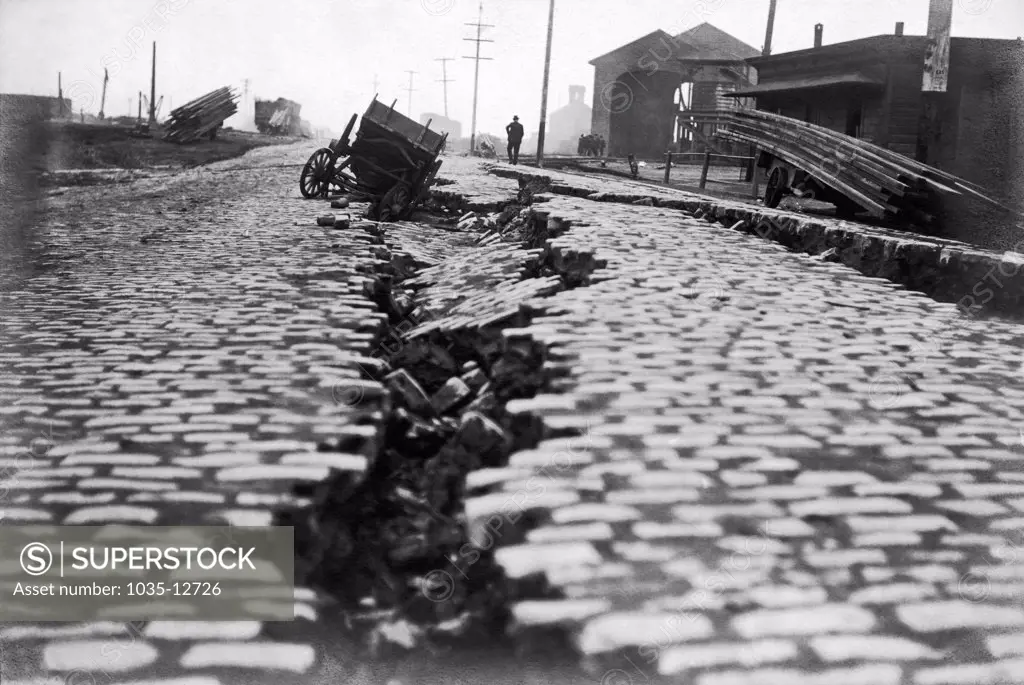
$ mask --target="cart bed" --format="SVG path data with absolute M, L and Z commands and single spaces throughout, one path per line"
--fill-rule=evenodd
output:
M 374 99 L 364 114 L 361 129 L 369 122 L 390 134 L 405 141 L 414 147 L 419 149 L 428 154 L 431 158 L 436 157 L 444 143 L 444 136 L 436 131 L 432 131 L 402 114 Z

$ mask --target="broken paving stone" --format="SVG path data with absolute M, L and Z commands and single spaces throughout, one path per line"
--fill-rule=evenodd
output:
M 350 228 L 351 222 L 350 218 L 346 216 L 347 217 L 336 219 L 332 226 L 336 229 L 340 229 L 344 230 Z
M 389 389 L 396 394 L 405 406 L 414 412 L 426 415 L 432 414 L 432 406 L 430 400 L 418 382 L 407 372 L 403 369 L 399 369 L 385 376 L 385 381 Z
M 331 208 L 336 209 L 344 209 L 349 207 L 350 201 L 346 198 L 341 198 L 331 201 Z
M 438 390 L 431 399 L 431 403 L 434 409 L 437 414 L 443 414 L 459 404 L 473 394 L 471 389 L 461 378 L 453 377 Z
M 391 655 L 414 649 L 418 645 L 423 634 L 422 629 L 405 619 L 389 623 L 383 623 L 377 626 L 370 637 L 370 650 L 374 657 L 378 659 L 386 658 Z
M 508 437 L 500 426 L 480 413 L 473 411 L 469 411 L 464 415 L 458 432 L 455 438 L 455 444 L 472 453 L 480 456 L 483 465 L 488 466 L 497 465 L 504 454 L 508 441 Z
M 467 387 L 474 393 L 479 391 L 485 386 L 488 381 L 487 376 L 478 368 L 473 368 L 466 371 L 461 377 L 462 380 Z
M 414 369 L 417 377 L 428 388 L 436 390 L 445 384 L 456 372 L 458 365 L 449 351 L 439 345 L 421 340 L 413 340 L 404 345 L 392 358 L 393 365 Z
M 337 218 L 333 215 L 322 215 L 317 218 L 317 225 L 322 226 L 333 227 Z
M 392 313 L 400 318 L 406 318 L 416 306 L 416 304 L 412 296 L 406 293 L 392 292 L 390 298 L 390 304 L 392 308 Z
M 842 261 L 838 248 L 831 248 L 814 257 L 817 259 L 824 262 L 838 263 Z
M 467 410 L 483 414 L 492 414 L 498 408 L 498 402 L 493 393 L 489 389 L 489 385 L 485 384 L 481 389 L 477 398 L 467 406 Z

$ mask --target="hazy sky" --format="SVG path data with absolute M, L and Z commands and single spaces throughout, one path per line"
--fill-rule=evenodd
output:
M 472 110 L 473 62 L 462 57 L 474 54 L 475 45 L 462 39 L 474 35 L 480 0 L 0 0 L 0 91 L 56 95 L 58 70 L 62 72 L 65 92 L 88 111 L 98 112 L 104 65 L 110 74 L 105 110 L 112 116 L 136 112 L 137 91 L 149 92 L 151 41 L 157 41 L 157 97 L 166 96 L 162 112 L 223 85 L 237 85 L 249 77 L 254 95 L 263 98 L 287 97 L 303 103 L 302 116 L 315 125 L 340 130 L 352 112 L 362 113 L 373 95 L 375 74 L 381 99 L 407 111 L 408 70 L 415 70 L 412 108 L 416 117 L 423 111 L 443 112 L 440 57 L 456 58 L 448 63 L 449 109 L 468 135 Z M 763 43 L 769 0 L 556 0 L 549 112 L 567 103 L 570 84 L 586 85 L 588 105 L 592 99 L 593 69 L 587 61 L 659 28 L 675 35 L 706 20 L 760 50 Z M 484 0 L 483 23 L 496 25 L 485 30 L 481 54 L 493 60 L 480 62 L 479 130 L 498 133 L 515 113 L 532 132 L 539 118 L 548 0 Z M 823 22 L 825 44 L 891 32 L 896 21 L 905 21 L 907 34 L 926 33 L 928 0 L 779 0 L 773 43 L 774 54 L 813 46 L 813 25 Z M 953 36 L 1012 38 L 1024 35 L 1024 0 L 955 0 Z

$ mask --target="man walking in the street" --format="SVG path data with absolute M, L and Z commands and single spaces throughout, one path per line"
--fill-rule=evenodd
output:
M 507 148 L 509 163 L 517 166 L 520 147 L 524 136 L 524 128 L 519 122 L 519 117 L 516 115 L 511 123 L 506 127 L 506 131 L 508 138 L 508 146 Z

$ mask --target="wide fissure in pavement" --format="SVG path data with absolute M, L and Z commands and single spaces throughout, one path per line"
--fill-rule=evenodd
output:
M 416 663 L 415 671 L 439 665 L 438 656 L 478 663 L 485 651 L 487 678 L 494 682 L 532 682 L 546 672 L 571 670 L 572 650 L 558 634 L 549 636 L 543 656 L 533 652 L 529 668 L 517 663 L 514 643 L 507 640 L 509 583 L 493 560 L 497 537 L 504 545 L 522 541 L 530 515 L 513 498 L 487 517 L 467 521 L 466 498 L 487 491 L 487 483 L 467 483 L 478 469 L 504 469 L 510 453 L 534 448 L 544 440 L 578 438 L 577 429 L 552 430 L 526 414 L 509 415 L 506 404 L 550 391 L 563 369 L 551 364 L 545 349 L 520 332 L 531 324 L 532 314 L 521 302 L 582 285 L 593 264 L 582 265 L 537 248 L 568 228 L 531 209 L 532 191 L 529 187 L 488 217 L 467 213 L 448 236 L 433 227 L 431 238 L 449 247 L 443 260 L 434 261 L 416 253 L 426 235 L 410 225 L 357 224 L 373 238 L 377 274 L 366 292 L 390 321 L 373 354 L 385 363 L 363 370 L 388 389 L 382 442 L 367 477 L 357 483 L 342 473 L 318 487 L 311 506 L 281 521 L 296 526 L 300 567 L 308 582 L 338 599 L 351 635 L 374 661 Z M 491 299 L 490 306 L 472 307 L 464 266 L 476 264 L 478 294 Z M 519 588 L 515 598 L 549 596 L 545 587 Z M 465 209 L 464 199 L 451 195 L 433 206 Z M 496 273 L 487 273 L 490 263 L 500 266 Z

